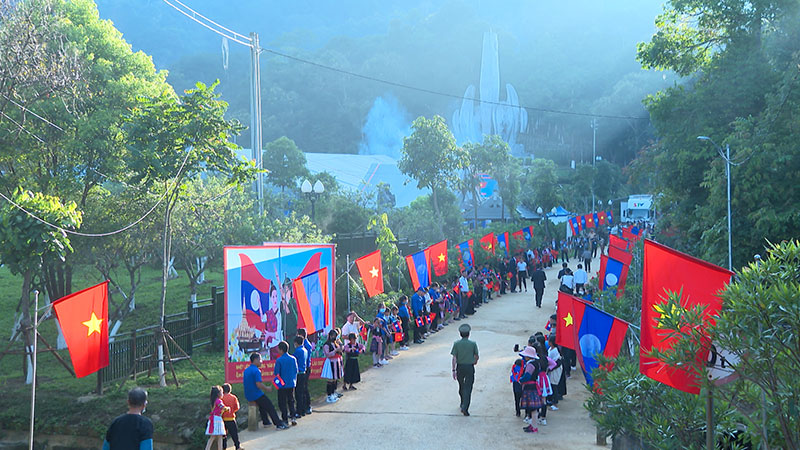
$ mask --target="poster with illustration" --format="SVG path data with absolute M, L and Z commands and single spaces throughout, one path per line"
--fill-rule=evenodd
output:
M 227 347 L 225 367 L 225 382 L 241 382 L 244 369 L 249 365 L 249 355 L 255 351 L 262 355 L 262 371 L 270 375 L 278 354 L 277 344 L 285 339 L 294 348 L 293 340 L 298 328 L 306 328 L 313 348 L 311 378 L 319 378 L 323 360 L 321 349 L 325 334 L 335 325 L 335 244 L 323 244 L 265 243 L 261 246 L 228 246 L 224 248 L 225 292 L 225 333 L 227 340 Z

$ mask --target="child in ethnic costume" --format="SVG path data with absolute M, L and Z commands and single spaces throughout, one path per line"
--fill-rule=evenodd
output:
M 360 373 L 358 359 L 359 354 L 364 351 L 364 346 L 357 342 L 356 335 L 355 333 L 351 333 L 347 336 L 349 341 L 344 347 L 345 361 L 343 383 L 343 390 L 348 390 L 348 384 L 350 385 L 349 389 L 356 390 L 354 384 L 360 382 Z
M 515 412 L 517 417 L 521 417 L 521 411 L 520 404 L 522 393 L 522 385 L 520 381 L 524 368 L 524 363 L 522 358 L 516 360 L 512 368 L 510 377 L 510 381 L 512 384 L 512 388 L 514 395 Z
M 380 319 L 376 318 L 374 322 L 373 321 L 372 334 L 370 348 L 373 358 L 373 367 L 382 367 L 382 362 L 381 357 L 383 350 L 383 339 L 381 335 L 381 329 L 382 327 Z
M 321 377 L 327 380 L 326 390 L 328 403 L 333 403 L 339 400 L 335 391 L 338 384 L 338 380 L 342 378 L 343 374 L 342 353 L 342 347 L 337 344 L 337 334 L 335 330 L 331 330 L 328 334 L 327 340 L 323 346 L 323 353 L 326 358 L 322 370 Z
M 524 350 L 519 355 L 523 358 L 524 364 L 524 369 L 520 380 L 522 387 L 522 391 L 520 403 L 520 407 L 525 410 L 525 423 L 528 424 L 523 430 L 529 433 L 533 433 L 538 432 L 538 428 L 533 427 L 532 411 L 541 409 L 545 403 L 539 393 L 537 383 L 540 370 L 538 355 L 535 348 L 527 345 Z
M 212 406 L 212 410 L 208 421 L 205 434 L 209 436 L 205 449 L 210 450 L 215 443 L 218 450 L 222 450 L 222 445 L 223 437 L 227 434 L 222 417 L 222 413 L 231 409 L 224 405 L 222 400 L 223 394 L 223 389 L 219 386 L 213 386 L 211 389 L 210 398 Z

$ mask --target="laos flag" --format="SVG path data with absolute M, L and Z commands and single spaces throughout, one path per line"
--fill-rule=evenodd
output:
M 611 288 L 617 287 L 617 297 L 620 297 L 624 291 L 628 272 L 628 266 L 622 262 L 602 254 L 601 256 L 599 275 L 599 286 L 601 290 L 605 290 Z
M 416 290 L 420 287 L 428 287 L 430 284 L 429 251 L 427 250 L 422 251 L 406 256 L 406 260 L 410 276 L 414 290 Z
M 570 218 L 569 222 L 571 229 L 573 235 L 577 235 L 580 230 L 581 230 L 580 225 L 580 224 L 577 217 L 573 217 L 571 218 Z
M 524 237 L 526 241 L 531 241 L 531 240 L 533 236 L 533 226 L 528 226 L 524 228 L 523 229 Z
M 241 252 L 240 256 L 241 268 L 241 290 L 243 309 L 246 321 L 249 326 L 265 333 L 265 323 L 262 319 L 262 315 L 270 310 L 270 292 L 273 287 L 271 281 L 265 278 L 259 271 L 250 258 Z
M 474 264 L 473 240 L 469 240 L 459 244 L 458 246 L 461 257 L 461 261 L 464 268 L 468 270 L 473 268 Z
M 504 250 L 505 254 L 505 256 L 509 256 L 509 247 L 510 243 L 509 239 L 509 235 L 508 231 L 503 233 L 497 235 L 498 246 L 499 245 Z
M 593 384 L 592 371 L 599 366 L 596 356 L 601 354 L 608 358 L 613 358 L 617 357 L 624 341 L 628 327 L 627 323 L 580 301 L 574 301 L 572 305 L 572 312 L 575 323 L 580 324 L 576 329 L 577 334 L 575 338 L 577 356 L 583 370 L 587 384 L 591 386 Z
M 613 224 L 613 215 L 612 211 L 607 211 L 606 214 L 606 219 L 609 225 Z
M 308 334 L 312 334 L 327 327 L 329 323 L 327 315 L 328 309 L 328 269 L 326 267 L 301 277 L 293 281 L 293 288 L 298 308 L 298 326 L 305 328 Z
M 580 229 L 587 229 L 587 217 L 588 216 L 584 215 L 580 217 Z

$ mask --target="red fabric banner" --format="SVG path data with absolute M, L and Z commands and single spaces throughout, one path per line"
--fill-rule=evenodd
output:
M 429 246 L 429 251 L 434 274 L 436 276 L 443 276 L 447 274 L 448 268 L 447 240 Z
M 354 260 L 365 287 L 369 298 L 384 292 L 381 251 L 376 249 L 376 251 Z
M 644 268 L 643 272 L 640 359 L 640 372 L 653 379 L 685 392 L 699 394 L 701 375 L 690 369 L 678 369 L 666 366 L 663 362 L 647 355 L 652 349 L 667 350 L 673 345 L 675 339 L 667 337 L 667 332 L 659 329 L 656 321 L 660 316 L 657 307 L 666 303 L 668 293 L 681 293 L 681 306 L 688 309 L 700 305 L 705 305 L 704 319 L 711 325 L 721 309 L 722 303 L 719 293 L 730 281 L 733 273 L 720 267 L 682 253 L 648 239 L 644 245 Z M 708 359 L 708 350 L 695 355 L 700 364 Z
M 96 372 L 109 365 L 108 320 L 108 280 L 97 285 L 69 295 L 55 301 L 52 305 L 66 341 L 76 376 L 80 378 Z

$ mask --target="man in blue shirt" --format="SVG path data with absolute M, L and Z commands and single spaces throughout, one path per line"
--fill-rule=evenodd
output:
M 407 345 L 408 341 L 409 333 L 409 327 L 410 315 L 408 307 L 408 297 L 404 295 L 399 298 L 398 317 L 400 318 L 402 326 L 403 340 L 402 339 L 400 350 L 407 350 L 409 349 Z
M 414 329 L 414 344 L 420 344 L 424 342 L 422 338 L 423 332 L 423 327 L 421 327 L 416 323 L 416 319 L 424 316 L 424 307 L 425 303 L 424 296 L 424 289 L 420 286 L 411 298 L 411 306 L 415 318 Z
M 306 375 L 305 380 L 308 381 L 311 371 L 312 363 L 311 365 L 312 355 L 314 348 L 307 338 L 307 332 L 305 328 L 298 328 L 297 335 L 303 338 L 303 347 L 307 350 L 306 366 Z M 307 414 L 312 414 L 312 409 L 310 405 L 310 396 L 308 393 L 307 387 L 306 385 L 305 398 L 305 403 L 304 403 L 307 408 L 304 412 Z
M 270 417 L 280 431 L 289 427 L 284 423 L 280 421 L 273 405 L 269 398 L 264 393 L 264 391 L 270 391 L 272 388 L 263 384 L 261 371 L 259 367 L 261 363 L 261 355 L 253 352 L 250 356 L 251 365 L 243 372 L 243 384 L 245 396 L 248 402 L 255 402 L 258 406 L 262 421 L 265 426 L 270 425 Z
M 283 384 L 278 389 L 278 401 L 281 412 L 282 419 L 284 423 L 289 423 L 293 426 L 297 425 L 296 418 L 297 415 L 295 407 L 294 392 L 297 381 L 298 371 L 298 363 L 294 356 L 288 354 L 289 346 L 286 341 L 280 341 L 277 346 L 279 355 L 274 367 L 274 375 L 279 377 Z
M 309 407 L 308 402 L 308 377 L 311 367 L 307 365 L 308 361 L 308 351 L 304 346 L 305 339 L 300 336 L 295 336 L 294 340 L 295 348 L 293 356 L 296 358 L 298 368 L 297 383 L 295 390 L 295 397 L 297 413 L 295 417 L 301 417 L 305 415 Z

